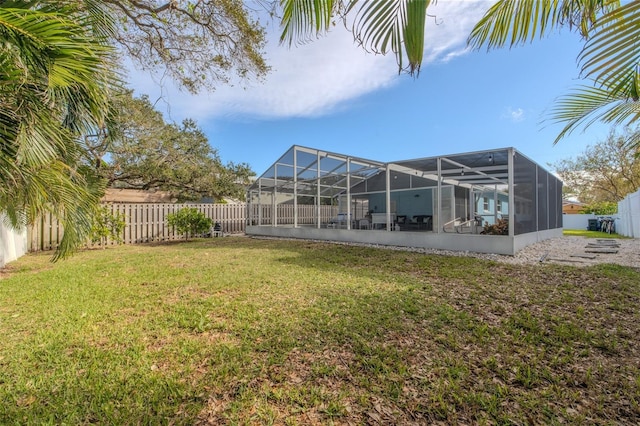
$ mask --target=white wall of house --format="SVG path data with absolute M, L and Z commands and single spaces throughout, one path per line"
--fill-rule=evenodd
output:
M 5 218 L 0 215 L 0 267 L 4 267 L 6 263 L 16 260 L 27 252 L 27 233 L 26 229 L 22 230 L 15 230 L 5 225 Z

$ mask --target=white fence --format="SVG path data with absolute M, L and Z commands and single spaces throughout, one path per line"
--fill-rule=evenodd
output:
M 600 218 L 611 217 L 615 219 L 615 232 L 621 235 L 634 238 L 640 238 L 640 189 L 637 192 L 627 195 L 622 201 L 618 202 L 618 213 L 606 216 L 599 216 L 592 214 L 567 214 L 563 215 L 563 229 L 572 230 L 586 230 L 589 226 L 589 219 L 596 219 Z
M 178 233 L 167 224 L 167 215 L 186 207 L 196 208 L 216 223 L 220 223 L 225 234 L 245 232 L 247 221 L 247 207 L 246 203 L 232 204 L 165 204 L 143 203 L 107 203 L 112 213 L 119 213 L 124 216 L 125 224 L 122 239 L 125 244 L 130 244 L 183 239 L 184 235 Z M 47 214 L 42 217 L 27 231 L 17 232 L 0 225 L 0 267 L 18 258 L 28 251 L 43 251 L 57 249 L 64 232 L 62 226 L 53 215 Z M 252 217 L 261 219 L 262 224 L 273 224 L 275 219 L 279 225 L 293 223 L 294 211 L 293 205 L 279 205 L 274 214 L 270 205 L 260 211 L 254 211 Z M 297 213 L 298 224 L 313 224 L 318 210 L 313 206 L 299 205 Z M 332 218 L 337 212 L 337 206 L 321 206 L 321 218 Z M 95 245 L 88 241 L 87 246 Z
M 616 224 L 616 232 L 622 235 L 635 238 L 640 238 L 640 189 L 637 192 L 627 195 L 623 200 L 618 203 L 618 210 Z
M 246 222 L 246 204 L 181 204 L 129 203 L 107 203 L 106 205 L 112 213 L 118 213 L 124 217 L 125 227 L 122 236 L 123 243 L 132 244 L 183 239 L 184 235 L 179 233 L 167 224 L 167 216 L 183 208 L 195 208 L 202 212 L 214 222 L 221 223 L 224 233 L 244 233 Z M 30 231 L 29 241 L 30 241 L 29 251 L 42 251 L 56 249 L 63 235 L 63 230 L 61 225 L 53 215 L 45 215 Z
M 568 230 L 587 230 L 589 223 L 589 219 L 596 219 L 599 217 L 594 214 L 563 214 L 563 229 Z

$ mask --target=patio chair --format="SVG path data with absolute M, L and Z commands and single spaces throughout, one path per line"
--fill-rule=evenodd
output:
M 418 227 L 418 229 L 425 230 L 431 230 L 432 228 L 432 216 L 428 215 L 416 215 L 414 216 L 413 217 L 413 223 L 417 223 Z
M 447 233 L 448 232 L 458 232 L 457 230 L 457 226 L 462 222 L 460 217 L 459 217 L 445 223 L 443 226 L 443 232 Z
M 455 231 L 458 233 L 474 233 L 476 220 L 472 219 L 473 220 L 469 220 L 463 221 L 454 226 Z
M 433 230 L 432 216 L 427 216 L 425 217 L 427 218 L 423 219 L 423 223 L 424 229 L 429 230 Z
M 368 219 L 360 219 L 358 222 L 358 228 L 361 229 L 369 229 L 371 228 L 370 223 Z
M 214 237 L 223 237 L 224 235 L 223 228 L 222 230 L 222 225 L 218 222 L 217 221 L 211 229 L 211 236 Z

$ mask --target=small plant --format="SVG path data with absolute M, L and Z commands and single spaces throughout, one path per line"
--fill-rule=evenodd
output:
M 212 219 L 207 217 L 195 208 L 183 208 L 177 212 L 167 215 L 167 218 L 169 226 L 175 227 L 178 232 L 185 235 L 185 240 L 188 240 L 190 236 L 206 233 L 212 227 Z
M 495 224 L 491 224 L 485 223 L 484 229 L 481 234 L 494 235 L 508 235 L 509 225 L 507 219 L 498 219 Z
M 586 205 L 582 208 L 581 213 L 589 214 L 590 213 L 598 215 L 612 215 L 617 213 L 618 205 L 614 202 L 601 201 L 603 202 L 594 202 Z
M 110 240 L 118 244 L 122 244 L 122 235 L 125 225 L 124 215 L 118 212 L 113 212 L 106 206 L 101 206 L 97 211 L 94 219 L 91 231 L 91 241 L 94 243 L 100 243 L 104 249 L 106 248 L 107 242 Z

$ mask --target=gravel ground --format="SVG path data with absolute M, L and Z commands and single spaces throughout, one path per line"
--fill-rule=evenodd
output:
M 609 247 L 613 249 L 617 249 L 617 253 L 591 253 L 586 251 L 588 244 L 597 244 L 602 240 L 598 239 L 572 236 L 564 236 L 539 242 L 526 247 L 518 252 L 513 256 L 450 251 L 430 249 L 414 249 L 419 252 L 460 256 L 469 256 L 479 258 L 488 259 L 511 264 L 529 264 L 552 263 L 579 266 L 586 266 L 603 263 L 610 263 L 633 267 L 640 269 L 640 239 L 611 239 L 618 247 Z M 602 242 L 603 246 L 608 243 Z
M 466 256 L 513 264 L 531 264 L 552 263 L 576 266 L 586 266 L 603 263 L 610 263 L 633 267 L 640 269 L 640 239 L 607 239 L 620 246 L 611 249 L 617 249 L 617 253 L 586 253 L 588 244 L 597 244 L 601 239 L 570 236 L 564 236 L 536 243 L 526 247 L 513 256 L 430 249 L 387 246 L 375 246 L 396 250 L 404 250 L 432 254 L 438 254 L 456 256 Z M 339 243 L 339 244 L 368 246 L 367 244 Z
M 606 248 L 607 243 L 600 239 L 571 236 L 564 236 L 543 241 L 524 248 L 514 256 L 500 256 L 500 260 L 508 263 L 523 264 L 539 263 L 544 257 L 544 263 L 553 263 L 568 264 L 578 266 L 585 266 L 603 263 L 610 263 L 633 267 L 640 268 L 640 239 L 611 239 L 612 243 L 620 246 L 610 248 L 617 249 L 617 253 L 595 253 L 587 252 L 587 245 L 602 242 L 602 248 Z

